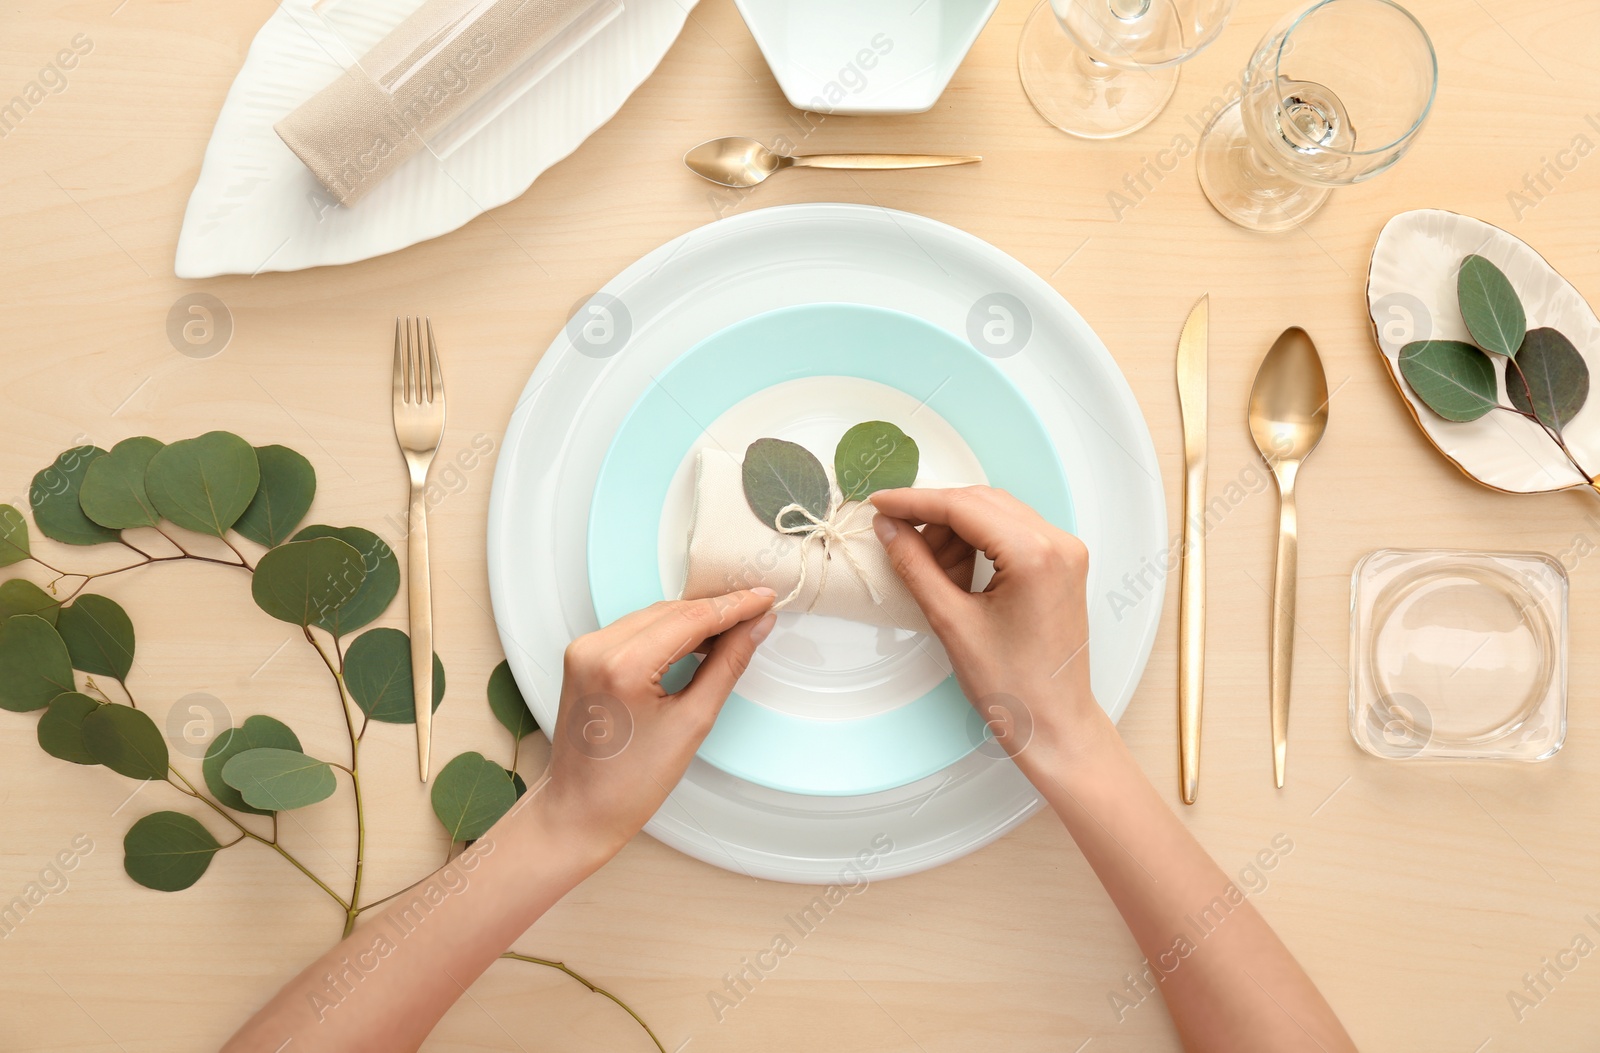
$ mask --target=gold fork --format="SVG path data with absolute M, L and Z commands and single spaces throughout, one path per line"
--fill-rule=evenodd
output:
M 420 779 L 426 783 L 429 777 L 434 653 L 425 490 L 427 476 L 443 434 L 446 411 L 444 385 L 430 318 L 397 318 L 393 373 L 393 413 L 395 434 L 409 471 L 410 487 L 408 538 L 408 598 L 411 629 L 410 640 Z

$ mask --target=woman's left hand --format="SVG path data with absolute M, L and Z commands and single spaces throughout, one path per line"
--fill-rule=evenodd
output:
M 642 828 L 677 784 L 759 644 L 768 634 L 777 615 L 769 612 L 775 593 L 763 587 L 700 600 L 659 602 L 576 639 L 565 652 L 561 703 L 552 745 L 548 784 L 542 788 L 553 818 L 593 843 L 594 838 L 613 853 Z M 667 693 L 659 682 L 670 665 L 700 649 L 707 654 L 689 684 L 675 693 Z

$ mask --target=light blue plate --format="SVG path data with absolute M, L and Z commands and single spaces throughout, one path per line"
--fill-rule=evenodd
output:
M 1023 395 L 988 359 L 952 334 L 913 315 L 855 304 L 816 304 L 779 309 L 732 325 L 691 348 L 662 373 L 631 409 L 612 442 L 596 482 L 589 523 L 588 566 L 593 603 L 601 626 L 663 598 L 658 548 L 660 517 L 674 474 L 707 424 L 738 402 L 773 385 L 804 377 L 849 376 L 889 385 L 925 402 L 963 437 L 993 486 L 1009 490 L 1063 530 L 1076 525 L 1064 471 L 1048 433 Z M 814 795 L 860 795 L 900 786 L 942 770 L 976 748 L 987 734 L 953 678 L 947 678 L 919 699 L 856 721 L 808 719 L 779 712 L 734 693 L 699 752 L 701 759 L 739 778 L 787 792 Z M 686 683 L 698 660 L 691 656 L 676 664 L 663 683 L 672 691 Z

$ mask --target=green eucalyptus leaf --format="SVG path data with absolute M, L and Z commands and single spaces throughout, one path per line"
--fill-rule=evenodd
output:
M 162 811 L 143 817 L 130 828 L 124 839 L 124 867 L 129 876 L 142 886 L 159 891 L 179 891 L 190 887 L 205 873 L 213 857 L 223 846 L 192 816 L 172 811 Z
M 294 530 L 309 510 L 316 491 L 316 473 L 310 462 L 298 452 L 279 444 L 255 448 L 260 474 L 260 482 L 254 498 L 233 525 L 235 531 L 249 540 L 270 548 L 283 542 Z
M 72 691 L 57 695 L 51 702 L 37 724 L 37 739 L 42 749 L 52 756 L 80 765 L 94 765 L 100 762 L 89 750 L 84 739 L 83 722 L 87 715 L 100 707 L 103 703 L 83 693 Z
M 370 719 L 393 724 L 415 724 L 415 707 L 410 659 L 410 640 L 406 633 L 395 628 L 383 627 L 370 630 L 353 640 L 345 655 L 344 677 L 351 696 Z M 433 707 L 436 711 L 445 692 L 445 672 L 436 653 L 433 657 Z
M 433 810 L 453 842 L 472 840 L 482 836 L 516 801 L 516 790 L 507 770 L 475 751 L 456 756 L 437 774 L 431 792 Z
M 236 810 L 258 814 L 271 814 L 271 809 L 257 808 L 248 803 L 237 789 L 227 783 L 222 775 L 223 767 L 235 756 L 251 749 L 270 748 L 300 752 L 302 748 L 299 739 L 289 727 L 271 716 L 254 715 L 247 718 L 240 727 L 224 729 L 213 741 L 202 760 L 202 775 L 207 786 L 219 803 Z
M 74 690 L 75 684 L 68 649 L 54 627 L 45 618 L 31 614 L 19 614 L 0 621 L 0 709 L 16 712 L 25 712 L 44 708 L 59 694 Z
M 60 602 L 33 583 L 22 579 L 10 579 L 0 584 L 0 620 L 18 614 L 30 614 L 39 616 L 54 625 L 57 621 Z
M 116 530 L 155 526 L 160 518 L 146 492 L 145 481 L 148 463 L 164 444 L 153 438 L 139 435 L 117 443 L 108 454 L 93 461 L 85 473 L 79 499 L 81 508 L 88 519 L 106 528 Z
M 771 528 L 780 523 L 778 516 L 786 506 L 798 504 L 818 520 L 827 518 L 831 501 L 830 485 L 821 462 L 804 447 L 792 442 L 770 438 L 755 440 L 747 449 L 742 468 L 743 487 L 749 506 L 758 519 Z M 805 525 L 809 521 L 800 512 L 791 510 L 781 520 L 782 527 L 793 528 Z
M 1523 413 L 1533 413 L 1542 424 L 1559 434 L 1585 405 L 1590 385 L 1590 373 L 1584 357 L 1564 335 L 1552 328 L 1543 327 L 1528 331 L 1515 360 L 1515 365 L 1506 372 L 1507 395 L 1513 406 Z
M 93 594 L 82 594 L 70 605 L 61 609 L 57 621 L 57 631 L 67 646 L 73 667 L 87 673 L 109 676 L 121 681 L 126 679 L 133 663 L 135 644 L 134 630 L 130 619 L 120 605 L 106 597 Z
M 397 558 L 388 544 L 372 531 L 359 527 L 338 528 L 324 525 L 310 525 L 293 535 L 295 541 L 324 537 L 332 537 L 347 543 L 360 554 L 366 573 L 361 583 L 349 599 L 314 624 L 336 636 L 345 635 L 370 623 L 384 612 L 397 594 L 400 583 L 400 570 Z
M 488 682 L 487 692 L 489 705 L 495 718 L 519 740 L 539 728 L 537 722 L 530 710 L 513 676 L 507 661 L 502 660 L 492 672 Z
M 27 523 L 21 512 L 10 504 L 0 504 L 0 567 L 9 566 L 30 557 L 31 549 Z
M 864 500 L 876 491 L 914 485 L 919 466 L 919 451 L 916 443 L 897 426 L 884 421 L 868 421 L 853 426 L 840 439 L 834 456 L 835 477 L 842 495 L 841 502 Z
M 326 799 L 336 791 L 336 780 L 332 767 L 325 762 L 308 756 L 299 750 L 270 747 L 256 747 L 239 752 L 223 765 L 221 774 L 225 782 L 239 791 L 245 801 L 254 808 L 269 811 L 281 811 L 302 808 Z
M 365 571 L 361 555 L 350 545 L 336 538 L 323 537 L 286 543 L 265 553 L 257 564 L 252 583 L 252 596 L 259 607 L 274 618 L 301 626 L 319 624 L 354 596 L 364 580 Z
M 106 451 L 94 445 L 83 445 L 66 450 L 57 457 L 53 464 L 35 475 L 28 494 L 36 525 L 45 536 L 65 544 L 83 546 L 119 541 L 119 533 L 94 522 L 85 515 L 80 503 L 80 493 L 86 473 L 95 461 L 106 456 Z
M 215 430 L 195 438 L 175 442 L 156 452 L 149 462 L 145 480 L 146 492 L 155 509 L 165 518 L 184 529 L 220 537 L 241 517 L 255 496 L 261 479 L 255 448 L 237 435 Z
M 163 779 L 167 776 L 169 757 L 167 745 L 155 723 L 146 713 L 128 706 L 106 704 L 84 716 L 82 723 L 83 743 L 94 759 L 117 773 L 136 779 Z
M 1458 275 L 1458 297 L 1461 314 L 1471 336 L 1482 349 L 1508 357 L 1515 357 L 1523 341 L 1526 322 L 1524 309 L 1517 294 L 1503 272 L 1486 258 L 1475 254 L 1463 258 Z
M 1483 351 L 1468 343 L 1452 340 L 1427 340 L 1407 343 L 1399 353 L 1399 369 L 1409 386 L 1428 407 L 1444 419 L 1460 422 L 1476 420 L 1498 405 L 1496 372 L 1492 362 Z
M 512 782 L 514 790 L 514 799 L 520 799 L 527 791 L 527 786 L 525 781 L 519 773 L 510 769 L 506 769 L 506 773 L 510 778 Z

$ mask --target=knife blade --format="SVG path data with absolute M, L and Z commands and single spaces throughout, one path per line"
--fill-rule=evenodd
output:
M 1202 296 L 1191 309 L 1180 334 L 1175 362 L 1184 440 L 1185 476 L 1183 495 L 1184 538 L 1181 553 L 1181 590 L 1179 620 L 1179 704 L 1180 788 L 1183 802 L 1192 805 L 1197 798 L 1200 760 L 1200 737 L 1204 682 L 1205 539 L 1209 294 Z

